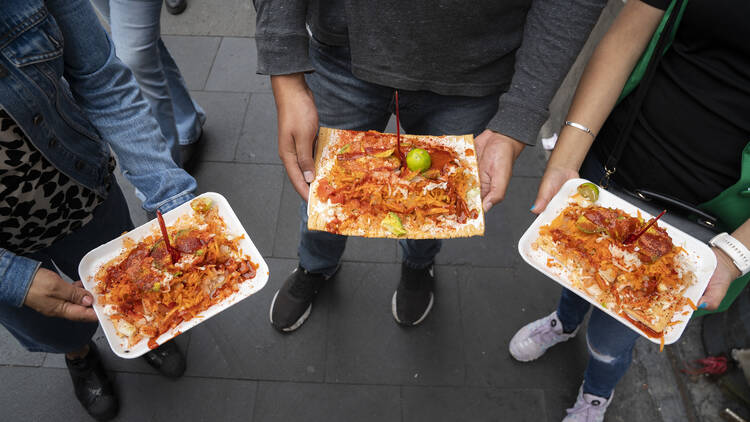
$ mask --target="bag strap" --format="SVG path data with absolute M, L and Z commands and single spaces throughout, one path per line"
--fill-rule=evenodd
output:
M 668 34 L 673 32 L 676 24 L 682 14 L 680 13 L 670 13 L 663 31 L 661 33 L 651 58 L 640 83 L 636 89 L 631 103 L 629 107 L 627 120 L 623 129 L 619 134 L 613 149 L 604 166 L 605 173 L 599 183 L 602 187 L 607 188 L 611 177 L 616 171 L 618 163 L 627 145 L 631 131 L 638 117 L 643 102 L 648 91 L 649 86 L 656 72 L 656 70 L 666 49 L 671 42 L 671 38 Z M 684 3 L 688 0 L 674 0 L 674 10 L 679 10 L 681 13 Z

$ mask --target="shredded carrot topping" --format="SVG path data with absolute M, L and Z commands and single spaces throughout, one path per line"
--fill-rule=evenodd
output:
M 462 170 L 466 165 L 461 160 L 456 151 L 436 145 L 418 145 L 428 151 L 433 160 L 430 168 L 422 172 L 409 171 L 395 152 L 396 140 L 395 135 L 367 132 L 360 136 L 340 141 L 347 143 L 338 150 L 333 167 L 327 177 L 319 182 L 315 193 L 321 201 L 339 205 L 342 217 L 333 220 L 325 227 L 329 232 L 340 233 L 355 228 L 369 225 L 391 212 L 397 214 L 405 227 L 421 228 L 425 223 L 441 227 L 448 220 L 463 224 L 469 219 L 478 218 L 478 211 L 467 204 L 467 191 L 477 187 L 472 175 Z M 405 145 L 405 151 L 417 145 Z
M 194 213 L 186 219 L 179 220 L 175 227 L 168 228 L 171 243 L 181 254 L 180 260 L 173 264 L 160 234 L 155 233 L 128 247 L 121 255 L 104 265 L 96 275 L 99 298 L 119 335 L 128 340 L 129 348 L 148 337 L 150 348 L 157 347 L 156 338 L 184 321 L 188 321 L 212 306 L 221 302 L 239 290 L 240 284 L 255 277 L 258 266 L 239 250 L 240 237 L 230 237 L 216 207 L 200 203 L 193 207 Z
M 695 282 L 695 274 L 686 267 L 687 252 L 681 247 L 675 246 L 665 229 L 656 224 L 649 228 L 636 242 L 625 244 L 624 240 L 641 229 L 644 224 L 639 217 L 633 217 L 621 210 L 592 205 L 584 206 L 573 203 L 565 208 L 552 222 L 539 228 L 540 237 L 536 244 L 554 257 L 569 271 L 574 287 L 581 289 L 599 303 L 607 303 L 607 307 L 632 323 L 649 337 L 663 339 L 665 328 L 676 325 L 681 321 L 670 322 L 674 315 L 688 305 L 695 310 L 695 304 L 688 298 L 683 296 L 686 289 Z M 548 259 L 547 266 L 553 267 Z

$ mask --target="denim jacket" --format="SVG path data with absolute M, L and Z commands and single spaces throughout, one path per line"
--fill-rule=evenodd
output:
M 0 5 L 0 105 L 16 122 L 36 148 L 63 173 L 102 196 L 107 194 L 106 185 L 113 169 L 109 167 L 110 146 L 117 156 L 124 174 L 145 197 L 143 209 L 167 211 L 192 198 L 197 182 L 174 163 L 158 125 L 131 72 L 115 55 L 114 47 L 98 20 L 88 0 L 1 0 Z M 21 306 L 33 278 L 39 266 L 38 262 L 0 248 L 0 304 Z

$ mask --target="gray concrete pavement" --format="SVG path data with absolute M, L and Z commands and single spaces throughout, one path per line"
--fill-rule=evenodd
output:
M 218 191 L 226 196 L 270 266 L 271 278 L 264 290 L 178 338 L 188 357 L 188 373 L 178 381 L 164 380 L 142 361 L 121 360 L 110 353 L 101 332 L 95 337 L 121 395 L 122 409 L 118 421 L 202 420 L 293 421 L 559 421 L 575 399 L 587 360 L 585 335 L 555 347 L 535 363 L 520 364 L 507 353 L 507 343 L 519 326 L 553 311 L 560 291 L 558 285 L 522 262 L 516 250 L 517 241 L 534 216 L 528 212 L 545 165 L 545 152 L 539 148 L 527 148 L 517 163 L 506 200 L 488 214 L 486 237 L 447 241 L 438 259 L 436 306 L 421 326 L 407 330 L 395 324 L 390 312 L 390 299 L 398 280 L 399 252 L 395 241 L 350 238 L 342 270 L 320 294 L 311 317 L 299 331 L 289 335 L 278 334 L 268 323 L 269 300 L 296 264 L 299 197 L 292 188 L 277 157 L 275 109 L 267 77 L 255 76 L 254 13 L 248 0 L 191 0 L 188 10 L 182 16 L 163 16 L 164 38 L 196 99 L 208 111 L 202 158 L 194 173 L 201 191 Z M 679 343 L 658 354 L 658 346 L 641 339 L 636 348 L 633 366 L 619 385 L 607 421 L 651 421 L 718 420 L 694 407 L 689 384 L 696 382 L 678 372 L 672 362 L 686 356 L 700 356 L 699 331 L 691 328 Z M 0 420 L 68 421 L 88 419 L 75 399 L 61 356 L 25 352 L 5 330 L 0 328 Z M 553 103 L 553 121 L 560 121 L 583 59 Z M 135 224 L 147 221 L 127 182 L 122 180 Z M 620 2 L 615 0 L 605 14 L 610 21 Z M 607 27 L 604 21 L 594 38 Z

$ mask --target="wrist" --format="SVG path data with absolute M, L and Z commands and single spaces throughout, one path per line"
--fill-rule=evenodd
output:
M 731 264 L 732 267 L 737 270 L 737 277 L 750 273 L 750 250 L 742 242 L 725 232 L 717 235 L 708 242 L 710 246 L 717 248 L 723 253 Z
M 730 280 L 735 280 L 741 276 L 741 272 L 734 263 L 730 256 L 728 255 L 722 250 L 716 247 L 710 248 L 714 251 L 717 257 L 717 265 L 723 265 L 727 270 L 730 275 Z
M 271 81 L 272 89 L 275 95 L 281 95 L 302 90 L 303 91 L 307 90 L 307 85 L 304 77 L 304 73 L 292 73 L 294 74 L 280 75 L 271 75 Z
M 504 145 L 512 151 L 514 158 L 517 158 L 525 147 L 526 144 L 511 137 L 487 128 L 486 132 L 488 132 L 493 136 L 493 140 L 495 140 L 502 145 Z

